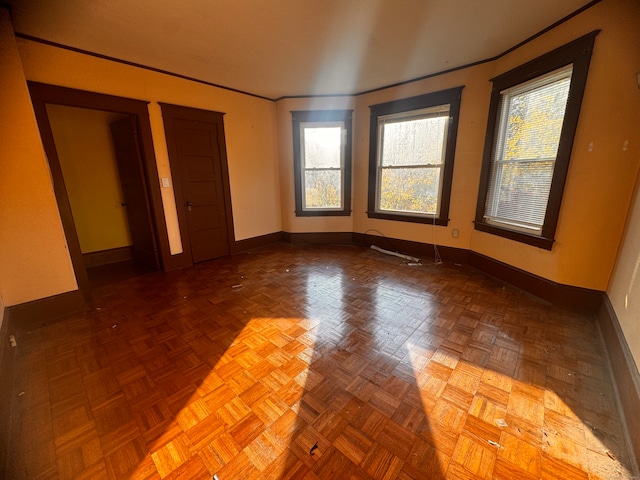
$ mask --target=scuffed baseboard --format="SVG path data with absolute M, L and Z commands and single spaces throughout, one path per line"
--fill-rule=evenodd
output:
M 6 454 L 9 440 L 7 436 L 10 430 L 12 390 L 16 373 L 15 368 L 16 349 L 20 348 L 19 341 L 16 347 L 11 346 L 9 339 L 19 331 L 37 326 L 49 321 L 53 321 L 68 315 L 86 310 L 86 302 L 80 290 L 74 291 L 5 308 L 3 312 L 3 319 L 0 329 L 0 472 L 4 472 L 7 462 Z
M 84 296 L 79 290 L 73 291 L 8 307 L 9 319 L 11 325 L 15 328 L 24 328 L 29 326 L 33 326 L 72 314 L 86 310 L 87 306 Z
M 636 461 L 640 460 L 640 374 L 634 360 L 621 328 L 617 316 L 609 299 L 606 295 L 597 316 L 598 322 L 609 358 L 613 376 L 617 386 L 619 400 L 622 408 Z

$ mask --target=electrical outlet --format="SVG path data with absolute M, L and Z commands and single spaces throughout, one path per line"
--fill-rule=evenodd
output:
M 455 238 L 459 238 L 459 229 L 453 229 L 452 232 L 452 237 Z

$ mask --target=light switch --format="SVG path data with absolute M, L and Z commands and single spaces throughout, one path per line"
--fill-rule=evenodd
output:
M 169 188 L 169 179 L 166 177 L 162 177 L 161 181 L 163 189 L 164 188 Z

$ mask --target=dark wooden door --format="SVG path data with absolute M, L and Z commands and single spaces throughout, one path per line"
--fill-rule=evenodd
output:
M 230 254 L 227 237 L 226 217 L 218 139 L 216 125 L 200 122 L 181 119 L 176 119 L 174 125 L 180 175 L 192 257 L 194 263 Z
M 154 269 L 159 269 L 160 265 L 155 233 L 152 221 L 146 181 L 142 163 L 135 116 L 128 116 L 110 123 L 111 131 L 124 199 L 132 241 L 132 255 L 136 261 Z
M 182 238 L 185 253 L 190 253 L 193 264 L 227 255 L 230 251 L 230 236 L 232 232 L 232 224 L 229 187 L 223 124 L 221 113 L 171 105 L 161 104 L 176 198 Z

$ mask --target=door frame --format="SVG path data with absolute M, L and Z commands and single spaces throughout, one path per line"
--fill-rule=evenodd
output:
M 160 270 L 160 260 L 156 237 L 151 215 L 148 188 L 142 162 L 137 119 L 134 115 L 126 115 L 109 122 L 109 127 L 113 144 L 117 169 L 119 175 L 123 198 L 123 205 L 126 209 L 131 241 L 131 253 L 134 260 L 156 270 Z
M 161 266 L 165 270 L 170 270 L 177 259 L 171 257 L 154 150 L 147 101 L 126 98 L 29 81 L 28 86 L 38 126 L 52 176 L 53 187 L 70 253 L 72 263 L 79 289 L 86 294 L 91 288 L 87 274 L 57 152 L 46 108 L 46 104 L 51 104 L 128 114 L 136 117 L 139 129 L 139 136 L 138 140 L 141 152 L 142 164 L 147 187 L 151 214 L 151 224 L 154 229 Z
M 184 209 L 185 201 L 181 179 L 177 149 L 174 134 L 173 119 L 180 119 L 190 121 L 216 124 L 218 142 L 219 156 L 221 164 L 222 184 L 225 207 L 225 212 L 227 231 L 227 240 L 230 254 L 234 251 L 235 240 L 228 163 L 223 119 L 224 113 L 158 102 L 161 107 L 169 158 L 170 169 L 173 181 L 174 192 L 177 209 L 177 213 L 183 250 L 189 260 L 189 265 L 193 264 L 186 213 Z

